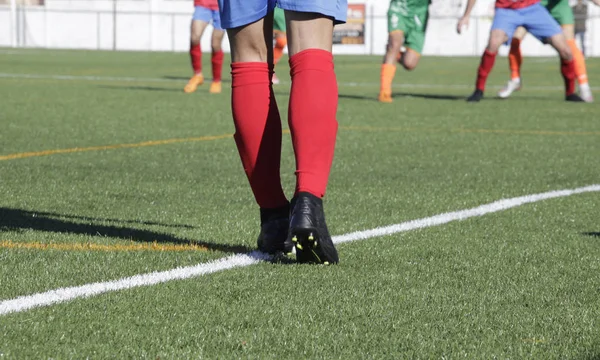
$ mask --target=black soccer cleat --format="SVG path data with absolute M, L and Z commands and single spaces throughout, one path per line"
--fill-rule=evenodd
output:
M 574 93 L 573 94 L 567 95 L 565 98 L 566 101 L 571 102 L 585 102 L 585 100 L 581 98 L 578 94 Z
M 294 245 L 296 249 L 296 258 L 298 263 L 337 264 L 339 261 L 338 255 L 326 225 L 322 201 L 323 200 L 307 192 L 300 192 L 292 201 L 292 205 L 288 238 Z
M 261 230 L 257 242 L 258 249 L 263 252 L 270 254 L 282 254 L 291 255 L 294 245 L 288 238 L 289 220 L 289 204 L 283 207 L 274 209 L 260 209 L 261 221 Z
M 472 96 L 471 94 L 467 99 L 467 102 L 478 102 L 482 100 L 483 98 L 483 91 L 478 89 L 477 89 L 473 92 Z

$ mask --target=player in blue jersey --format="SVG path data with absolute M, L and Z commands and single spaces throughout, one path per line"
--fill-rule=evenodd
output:
M 258 249 L 268 253 L 290 253 L 295 245 L 297 262 L 328 264 L 338 263 L 338 255 L 327 228 L 322 204 L 333 159 L 336 135 L 338 126 L 336 118 L 338 95 L 332 52 L 333 24 L 345 21 L 347 13 L 347 0 L 219 0 L 220 15 L 223 28 L 227 29 L 232 53 L 232 113 L 236 132 L 234 136 L 243 165 L 256 201 L 260 207 L 261 229 L 258 239 Z M 273 13 L 276 5 L 285 11 L 291 80 L 288 120 L 296 161 L 296 185 L 293 199 L 289 202 L 282 188 L 280 177 L 280 163 L 282 139 L 281 120 L 272 87 L 273 65 Z

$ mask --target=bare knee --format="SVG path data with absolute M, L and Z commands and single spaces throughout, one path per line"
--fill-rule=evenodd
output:
M 401 48 L 404 42 L 404 34 L 400 31 L 395 31 L 390 33 L 388 39 L 385 58 L 384 59 L 384 63 L 390 64 L 394 64 L 396 61 Z
M 212 34 L 211 41 L 211 48 L 213 53 L 220 52 L 222 51 L 222 43 L 225 32 L 223 30 L 219 30 L 215 29 Z
M 573 58 L 572 52 L 570 48 L 564 35 L 562 33 L 554 36 L 548 39 L 548 41 L 558 52 L 561 59 L 569 61 Z
M 506 42 L 508 39 L 508 37 L 505 32 L 501 30 L 496 29 L 491 31 L 489 41 L 486 50 L 492 53 L 496 53 L 502 44 Z
M 222 51 L 222 47 L 221 42 L 215 42 L 213 41 L 211 45 L 211 51 L 214 53 L 220 52 Z
M 399 52 L 401 48 L 404 41 L 404 37 L 402 33 L 400 32 L 393 32 L 395 33 L 390 33 L 388 40 L 387 49 L 388 53 L 393 53 L 395 54 Z
M 401 65 L 408 71 L 410 71 L 414 70 L 417 66 L 420 59 L 420 54 L 415 51 L 408 49 L 404 54 L 402 57 Z
M 201 36 L 198 34 L 196 34 L 192 33 L 190 39 L 191 44 L 195 46 L 199 45 L 201 41 Z
M 573 58 L 572 52 L 570 48 L 567 46 L 563 47 L 565 48 L 558 49 L 559 55 L 561 58 L 562 59 L 569 61 Z
M 263 28 L 264 21 L 260 19 L 260 21 L 237 28 L 227 30 L 232 52 L 232 62 L 268 62 L 268 49 Z

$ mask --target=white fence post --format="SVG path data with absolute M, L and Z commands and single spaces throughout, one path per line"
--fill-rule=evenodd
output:
M 14 48 L 18 46 L 17 41 L 17 19 L 16 4 L 16 0 L 11 0 L 10 2 L 10 6 L 11 38 L 11 46 Z

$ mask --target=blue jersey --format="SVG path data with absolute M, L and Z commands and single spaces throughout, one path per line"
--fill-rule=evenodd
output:
M 285 10 L 318 13 L 331 18 L 337 23 L 341 23 L 346 21 L 347 13 L 347 0 L 219 0 L 219 5 L 221 22 L 222 28 L 234 28 L 246 25 L 254 22 L 264 17 L 273 10 L 277 6 Z

